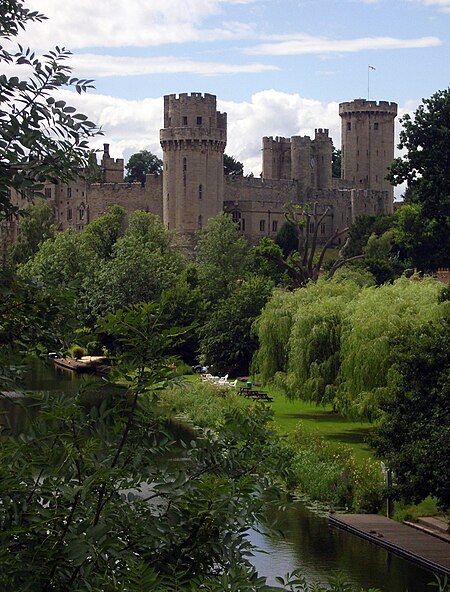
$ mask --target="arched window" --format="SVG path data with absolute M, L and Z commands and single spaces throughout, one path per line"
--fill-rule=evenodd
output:
M 232 214 L 232 218 L 233 222 L 237 225 L 239 230 L 241 230 L 241 212 L 237 210 L 233 210 L 231 214 Z

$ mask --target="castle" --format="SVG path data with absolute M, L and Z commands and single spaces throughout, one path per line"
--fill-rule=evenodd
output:
M 124 160 L 110 157 L 109 146 L 105 144 L 100 166 L 102 181 L 91 184 L 80 178 L 66 184 L 45 184 L 45 195 L 55 208 L 59 228 L 81 230 L 87 223 L 103 214 L 114 204 L 122 205 L 128 213 L 140 209 L 159 215 L 167 227 L 191 239 L 204 227 L 208 219 L 223 211 L 230 213 L 242 233 L 253 243 L 265 236 L 274 238 L 283 223 L 286 203 L 318 203 L 318 212 L 328 211 L 318 230 L 318 240 L 324 242 L 359 216 L 393 212 L 393 188 L 385 179 L 387 168 L 394 156 L 394 120 L 397 114 L 397 103 L 359 99 L 338 105 L 342 129 L 342 163 L 340 180 L 332 177 L 332 142 L 327 129 L 315 129 L 315 137 L 264 137 L 262 141 L 262 174 L 260 178 L 224 176 L 223 159 L 227 138 L 227 114 L 217 112 L 215 95 L 192 93 L 164 96 L 164 126 L 159 135 L 163 153 L 163 175 L 147 175 L 145 184 L 124 182 Z M 26 199 L 16 194 L 11 197 L 22 208 Z

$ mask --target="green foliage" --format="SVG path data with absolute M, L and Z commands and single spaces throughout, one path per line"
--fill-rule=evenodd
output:
M 58 351 L 65 348 L 66 343 L 65 339 L 73 329 L 74 323 L 71 294 L 65 291 L 51 292 L 39 285 L 2 277 L 0 284 L 0 391 L 4 388 L 11 391 L 14 387 L 14 383 L 20 376 L 24 358 L 34 353 L 45 354 L 49 351 Z
M 435 496 L 443 509 L 450 508 L 450 494 L 448 486 L 448 476 L 450 472 L 450 401 L 448 395 L 450 391 L 450 312 L 447 306 L 447 315 L 444 319 L 431 322 L 402 337 L 395 339 L 394 350 L 396 361 L 392 395 L 383 407 L 384 414 L 382 422 L 372 440 L 377 452 L 386 459 L 388 466 L 394 470 L 397 494 L 408 501 L 418 502 L 430 495 Z
M 271 294 L 273 286 L 271 282 L 261 277 L 255 276 L 241 282 L 229 296 L 226 300 L 221 301 L 204 324 L 199 330 L 200 348 L 201 359 L 206 360 L 207 364 L 213 366 L 215 372 L 221 374 L 229 373 L 232 377 L 241 374 L 247 374 L 250 362 L 258 343 L 255 335 L 251 331 L 253 322 L 260 313 Z
M 206 299 L 214 303 L 227 297 L 233 290 L 239 281 L 245 277 L 248 255 L 248 245 L 246 239 L 241 236 L 236 225 L 228 214 L 220 213 L 216 216 L 209 219 L 206 227 L 200 234 L 196 249 L 196 256 L 198 267 L 198 276 L 199 284 Z
M 263 277 L 277 285 L 287 285 L 289 280 L 283 261 L 283 253 L 279 245 L 271 239 L 267 237 L 263 237 L 256 246 L 252 247 L 250 251 L 248 267 L 249 271 L 255 274 Z
M 220 387 L 207 383 L 198 383 L 193 384 L 189 383 L 182 383 L 175 389 L 168 389 L 162 392 L 159 398 L 158 406 L 162 413 L 169 418 L 177 417 L 190 420 L 197 427 L 218 429 L 225 419 L 226 415 L 236 409 L 247 409 L 247 403 L 243 398 L 238 396 L 236 390 L 225 387 Z
M 347 308 L 359 294 L 361 288 L 350 282 L 329 282 L 321 280 L 315 284 L 310 284 L 307 289 L 296 292 L 296 310 L 289 339 L 289 359 L 285 387 L 289 396 L 294 397 L 300 393 L 301 399 L 314 401 L 320 404 L 333 401 L 336 380 L 340 367 L 341 324 L 347 313 Z
M 244 168 L 242 163 L 238 161 L 233 157 L 226 154 L 224 154 L 224 175 L 233 176 L 243 176 L 243 172 Z
M 444 315 L 448 303 L 439 301 L 442 286 L 433 279 L 420 280 L 403 278 L 377 288 L 365 287 L 349 281 L 341 281 L 337 278 L 330 281 L 320 280 L 292 293 L 276 291 L 264 309 L 255 326 L 260 345 L 254 359 L 254 370 L 264 383 L 272 381 L 281 386 L 289 397 L 310 400 L 320 403 L 331 402 L 342 412 L 356 418 L 373 420 L 380 414 L 380 407 L 389 396 L 392 377 L 391 372 L 395 359 L 392 344 L 395 339 L 410 334 L 430 321 L 439 319 Z
M 130 183 L 135 182 L 145 183 L 147 173 L 148 174 L 159 175 L 162 173 L 163 163 L 161 159 L 147 150 L 141 150 L 130 157 L 126 166 L 127 173 L 124 180 Z
M 282 250 L 284 257 L 287 257 L 298 248 L 298 230 L 295 224 L 290 221 L 285 220 L 282 225 L 276 236 L 275 242 Z
M 341 150 L 336 148 L 333 145 L 332 156 L 332 177 L 335 178 L 341 178 L 341 165 L 342 155 Z
M 53 210 L 44 200 L 39 200 L 35 204 L 31 204 L 26 207 L 19 222 L 18 231 L 18 238 L 12 249 L 12 258 L 15 263 L 21 263 L 25 262 L 36 253 L 41 243 L 47 239 L 55 237 L 56 229 L 56 218 Z
M 40 282 L 50 289 L 56 289 L 60 286 L 66 286 L 71 285 L 80 280 L 86 273 L 91 264 L 93 256 L 89 251 L 83 252 L 82 245 L 82 234 L 68 230 L 56 234 L 54 238 L 50 238 L 41 243 L 36 254 L 25 263 L 19 266 L 17 272 L 19 277 L 29 281 L 32 280 Z
M 164 291 L 174 286 L 184 265 L 181 255 L 170 247 L 170 235 L 158 217 L 150 213 L 136 212 L 130 218 L 130 225 L 125 234 L 114 243 L 110 257 L 97 262 L 96 266 L 83 278 L 83 292 L 82 301 L 90 322 L 103 315 L 123 307 L 128 303 L 137 303 L 143 301 L 158 300 Z
M 291 485 L 299 488 L 309 497 L 335 508 L 345 508 L 358 512 L 376 513 L 382 508 L 385 493 L 384 488 L 384 482 L 380 464 L 369 460 L 363 464 L 357 463 L 349 448 L 341 444 L 328 442 L 320 436 L 304 429 L 300 421 L 290 440 L 292 465 L 290 469 Z
M 15 76 L 9 77 L 4 74 L 0 77 L 0 90 L 2 105 L 0 113 L 0 219 L 18 211 L 10 202 L 10 188 L 28 196 L 42 195 L 44 180 L 67 182 L 89 163 L 89 150 L 87 139 L 99 132 L 95 124 L 63 100 L 54 99 L 55 90 L 69 86 L 75 88 L 80 93 L 91 87 L 91 80 L 81 80 L 70 76 L 70 68 L 65 64 L 70 52 L 64 48 L 56 48 L 39 57 L 30 49 L 19 46 L 15 54 L 0 45 L 0 62 L 24 71 L 24 77 Z M 23 0 L 9 0 L 2 3 L 0 11 L 0 39 L 10 39 L 18 35 L 20 29 L 25 29 L 28 22 L 41 21 L 46 17 L 23 7 Z
M 82 233 L 83 249 L 83 253 L 87 252 L 101 259 L 108 259 L 111 255 L 114 245 L 118 239 L 124 232 L 124 221 L 126 212 L 124 208 L 117 205 L 112 205 L 107 213 L 94 220 L 87 225 Z
M 76 359 L 80 359 L 84 356 L 87 355 L 87 350 L 82 346 L 77 345 L 73 345 L 70 349 L 70 356 Z
M 450 88 L 435 93 L 418 107 L 413 118 L 407 113 L 402 119 L 403 128 L 400 134 L 400 149 L 406 150 L 406 156 L 395 159 L 390 169 L 389 179 L 396 185 L 406 181 L 409 187 L 407 202 L 414 205 L 417 216 L 415 223 L 416 231 L 414 236 L 406 225 L 402 227 L 406 234 L 406 240 L 409 245 L 408 254 L 412 259 L 414 266 L 426 271 L 450 266 L 450 165 Z
M 184 450 L 175 447 L 172 438 L 154 412 L 157 394 L 172 373 L 166 355 L 179 331 L 166 329 L 167 319 L 157 304 L 140 304 L 120 311 L 101 322 L 99 330 L 110 335 L 116 345 L 116 355 L 113 359 L 113 377 L 127 387 L 122 394 L 104 395 L 96 405 L 88 404 L 83 396 L 36 395 L 31 407 L 35 410 L 19 437 L 4 429 L 0 441 L 0 585 L 3 589 L 76 590 L 141 590 L 143 585 L 153 590 L 220 590 L 231 585 L 237 590 L 268 591 L 263 578 L 259 578 L 246 558 L 250 549 L 245 533 L 259 516 L 264 502 L 261 494 L 270 486 L 269 475 L 278 476 L 280 469 L 275 450 L 279 440 L 266 426 L 271 411 L 261 406 L 225 413 L 217 431 L 204 431 L 201 438 L 184 444 Z M 168 455 L 184 456 L 184 463 L 167 462 Z
M 377 288 L 368 288 L 360 292 L 359 296 L 348 310 L 343 326 L 341 340 L 341 365 L 336 400 L 339 410 L 357 417 L 372 419 L 379 415 L 379 409 L 390 396 L 391 369 L 395 361 L 392 345 L 392 340 L 400 337 L 405 338 L 416 329 L 425 325 L 428 321 L 440 318 L 444 312 L 444 308 L 437 302 L 441 286 L 433 279 L 423 280 L 401 278 L 392 284 L 386 284 Z
M 273 380 L 278 372 L 285 373 L 287 369 L 289 354 L 289 339 L 296 307 L 295 293 L 291 293 L 276 289 L 264 308 L 261 315 L 254 323 L 254 329 L 259 341 L 259 347 L 254 357 L 253 366 L 253 373 L 258 375 L 264 383 Z
M 354 222 L 350 226 L 348 232 L 348 240 L 345 245 L 344 252 L 345 256 L 350 257 L 362 254 L 371 236 L 380 237 L 386 232 L 391 229 L 394 220 L 393 216 L 387 215 L 381 215 L 377 216 L 358 216 Z M 371 252 L 368 256 L 375 256 Z

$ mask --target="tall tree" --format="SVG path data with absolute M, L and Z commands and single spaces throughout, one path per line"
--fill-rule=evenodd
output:
M 395 345 L 395 371 L 396 377 L 391 396 L 384 406 L 384 419 L 372 439 L 371 443 L 385 460 L 389 467 L 394 470 L 397 494 L 410 501 L 420 502 L 429 495 L 435 496 L 444 510 L 450 508 L 450 491 L 449 486 L 450 464 L 450 376 L 448 371 L 450 364 L 450 318 L 446 317 L 439 322 L 431 323 L 410 335 L 397 339 Z
M 161 175 L 163 168 L 163 163 L 161 159 L 149 151 L 147 150 L 141 150 L 130 157 L 126 166 L 127 173 L 125 177 L 125 181 L 130 182 L 139 182 L 144 184 L 147 173 L 148 174 Z
M 199 284 L 205 296 L 209 301 L 214 302 L 228 296 L 236 286 L 238 281 L 245 276 L 248 256 L 248 244 L 245 238 L 241 236 L 236 225 L 232 220 L 230 215 L 220 212 L 218 215 L 208 220 L 207 226 L 200 234 L 196 250 L 198 269 Z
M 388 178 L 391 182 L 397 185 L 406 181 L 409 188 L 407 202 L 418 207 L 417 214 L 424 226 L 417 237 L 417 245 L 422 244 L 418 254 L 416 250 L 409 251 L 415 265 L 423 270 L 434 270 L 439 267 L 450 267 L 450 88 L 437 92 L 428 99 L 424 99 L 412 117 L 407 113 L 401 120 L 403 127 L 400 136 L 399 148 L 406 151 L 406 156 L 395 159 L 391 166 Z
M 224 154 L 224 174 L 228 176 L 243 176 L 243 172 L 244 168 L 243 163 L 237 160 L 233 157 L 226 154 Z
M 30 49 L 20 47 L 14 54 L 0 44 L 0 62 L 24 71 L 24 78 L 0 76 L 0 94 L 2 107 L 0 111 L 0 219 L 18 212 L 18 208 L 11 205 L 10 188 L 26 196 L 42 192 L 44 180 L 58 181 L 68 181 L 88 164 L 90 152 L 87 141 L 89 137 L 99 132 L 97 126 L 63 100 L 55 99 L 54 94 L 59 88 L 71 86 L 81 93 L 91 87 L 91 80 L 81 80 L 70 76 L 70 67 L 65 63 L 70 54 L 68 50 L 58 47 L 39 57 Z M 6 0 L 0 4 L 0 39 L 10 40 L 17 35 L 20 29 L 24 29 L 28 22 L 45 20 L 45 15 L 25 8 L 23 0 Z
M 15 263 L 20 263 L 27 261 L 30 257 L 36 253 L 40 244 L 47 239 L 54 237 L 57 230 L 56 220 L 54 211 L 45 201 L 41 200 L 34 204 L 31 204 L 25 209 L 24 214 L 19 223 L 18 239 L 12 249 L 12 257 Z

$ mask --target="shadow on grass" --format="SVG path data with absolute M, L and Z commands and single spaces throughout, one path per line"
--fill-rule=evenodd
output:
M 350 423 L 354 424 L 354 421 L 343 417 L 338 414 L 331 412 L 324 411 L 320 413 L 306 413 L 302 412 L 298 413 L 290 413 L 278 414 L 278 418 L 289 419 L 302 420 L 306 420 L 316 422 L 343 423 Z
M 328 440 L 336 441 L 349 444 L 361 444 L 365 445 L 369 448 L 367 441 L 368 434 L 370 433 L 370 429 L 362 428 L 356 428 L 350 431 L 337 432 L 330 434 L 323 434 L 323 437 Z

